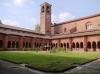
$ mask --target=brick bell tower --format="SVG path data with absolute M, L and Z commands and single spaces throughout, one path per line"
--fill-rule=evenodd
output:
M 41 4 L 41 8 L 40 17 L 40 32 L 44 34 L 50 35 L 51 33 L 51 5 L 49 3 L 45 2 L 46 3 Z

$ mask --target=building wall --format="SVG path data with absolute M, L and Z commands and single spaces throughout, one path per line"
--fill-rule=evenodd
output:
M 52 27 L 52 30 L 54 27 L 54 34 L 57 34 L 66 33 L 64 34 L 68 33 L 79 32 L 83 32 L 89 30 L 93 30 L 94 29 L 95 30 L 100 29 L 100 16 L 96 16 L 96 17 L 89 18 L 77 21 L 69 22 L 70 23 L 65 23 L 57 24 L 57 25 Z M 89 27 L 92 29 L 86 29 L 86 26 L 90 24 L 91 25 L 93 26 Z M 64 31 L 65 29 L 66 27 L 66 31 Z M 70 31 L 73 30 L 72 32 Z M 75 28 L 76 26 L 76 30 Z

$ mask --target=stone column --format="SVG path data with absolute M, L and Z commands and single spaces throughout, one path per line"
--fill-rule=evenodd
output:
M 6 49 L 8 48 L 8 37 L 9 36 L 5 35 L 3 41 L 3 48 Z
M 88 51 L 87 46 L 87 36 L 84 36 L 84 51 Z
M 72 52 L 72 38 L 69 38 L 69 48 Z
M 21 35 L 19 42 L 19 47 L 22 51 L 23 47 L 23 37 Z

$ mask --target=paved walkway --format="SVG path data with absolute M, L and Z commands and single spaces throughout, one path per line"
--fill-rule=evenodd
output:
M 97 60 L 90 63 L 84 64 L 86 65 L 81 65 L 75 68 L 70 70 L 63 73 L 44 73 L 40 71 L 35 70 L 27 68 L 22 65 L 19 65 L 15 64 L 0 60 L 0 74 L 100 74 L 100 59 Z
M 81 65 L 71 70 L 65 72 L 62 74 L 100 74 L 100 59 L 97 60 L 89 63 L 88 63 L 84 65 Z
M 0 74 L 44 74 L 44 73 L 34 70 L 27 68 L 22 65 L 15 64 L 8 62 L 0 60 Z

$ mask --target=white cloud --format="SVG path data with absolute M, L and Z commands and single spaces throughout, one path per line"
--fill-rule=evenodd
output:
M 74 18 L 76 17 L 71 14 L 72 13 L 65 12 L 60 14 L 59 13 L 58 18 L 60 22 L 65 22 L 63 21 L 69 20 Z
M 19 26 L 20 24 L 20 22 L 19 21 L 15 21 L 7 19 L 1 21 L 3 22 L 3 23 L 7 25 L 15 26 Z
M 21 7 L 25 6 L 27 3 L 33 4 L 34 2 L 34 0 L 10 0 L 12 1 L 7 1 L 3 3 L 5 7 L 6 6 L 10 6 Z
M 13 0 L 13 4 L 16 6 L 20 7 L 24 5 L 26 1 L 27 0 Z
M 64 12 L 57 15 L 54 15 L 53 13 L 52 17 L 52 21 L 53 23 L 56 22 L 54 23 L 62 22 L 76 18 L 75 17 L 75 16 L 68 12 Z
M 34 3 L 34 0 L 13 0 L 13 4 L 18 7 L 22 7 L 28 3 Z

